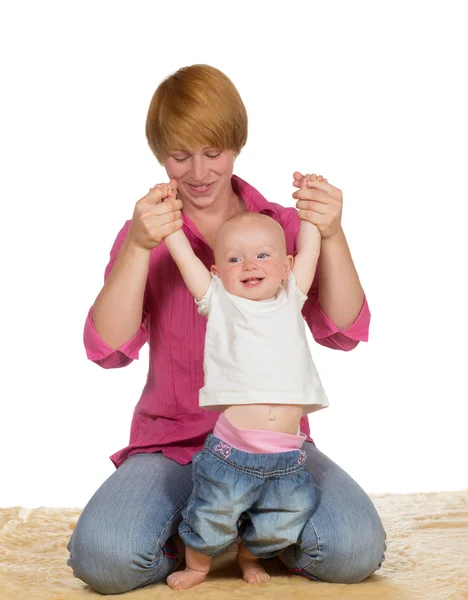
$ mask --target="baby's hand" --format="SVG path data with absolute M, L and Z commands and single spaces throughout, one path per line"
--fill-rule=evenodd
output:
M 162 240 L 183 226 L 181 215 L 182 203 L 177 197 L 177 181 L 172 179 L 169 184 L 164 183 L 158 184 L 149 190 L 148 194 L 142 198 L 136 203 L 128 238 L 136 245 L 149 250 L 159 245 Z
M 322 181 L 326 183 L 327 183 L 327 179 L 323 178 L 324 177 L 320 175 L 318 176 L 314 174 L 310 175 L 310 174 L 303 175 L 299 172 L 294 172 L 293 176 L 294 178 L 293 185 L 296 187 L 300 188 L 301 182 L 304 178 L 308 181 L 316 181 L 314 180 Z
M 164 202 L 170 199 L 177 197 L 177 180 L 171 179 L 169 183 L 161 183 L 156 185 L 151 189 L 158 190 L 159 194 L 161 198 L 160 202 Z
M 343 200 L 343 196 L 342 191 L 328 183 L 328 181 L 321 176 L 311 175 L 303 175 L 299 172 L 294 172 L 293 176 L 294 178 L 293 185 L 300 189 L 293 193 L 292 197 L 297 200 L 296 205 L 299 218 L 306 220 L 314 224 L 319 229 L 322 239 L 330 238 L 341 231 L 341 220 Z

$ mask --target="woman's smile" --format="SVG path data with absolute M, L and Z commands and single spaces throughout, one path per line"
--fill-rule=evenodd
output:
M 209 193 L 210 193 L 213 188 L 215 182 L 213 182 L 209 184 L 199 185 L 188 184 L 190 190 L 193 194 L 200 195 L 205 195 Z

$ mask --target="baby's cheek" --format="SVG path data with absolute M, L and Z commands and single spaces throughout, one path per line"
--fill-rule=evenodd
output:
M 223 284 L 225 288 L 229 293 L 233 293 L 236 289 L 237 282 L 237 278 L 232 274 L 228 274 L 230 275 L 226 278 L 226 283 L 225 285 L 223 281 Z
M 221 280 L 225 289 L 230 293 L 234 290 L 237 279 L 235 269 L 228 267 L 222 269 L 219 271 Z
M 284 265 L 277 265 L 273 270 L 272 268 L 269 274 L 269 276 L 273 279 L 278 279 L 281 281 L 284 275 L 285 270 L 283 266 Z

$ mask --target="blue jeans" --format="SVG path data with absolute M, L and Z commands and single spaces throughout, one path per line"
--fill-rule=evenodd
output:
M 169 538 L 177 532 L 183 509 L 192 492 L 191 464 L 182 466 L 160 453 L 145 454 L 140 453 L 129 457 L 104 483 L 93 496 L 81 514 L 68 546 L 70 553 L 68 564 L 72 567 L 74 575 L 102 594 L 117 594 L 162 581 L 176 568 L 177 557 Z M 297 544 L 289 547 L 283 552 L 282 559 L 291 572 L 322 581 L 337 583 L 357 583 L 367 578 L 381 566 L 385 549 L 385 533 L 374 505 L 360 486 L 310 442 L 304 442 L 303 449 L 307 454 L 306 468 L 313 476 L 317 494 L 315 509 L 301 532 Z
M 310 517 L 315 504 L 316 494 L 312 476 L 304 467 L 307 455 L 303 450 L 296 450 L 269 454 L 251 453 L 236 449 L 211 433 L 206 439 L 203 450 L 194 456 L 192 464 L 193 488 L 191 496 L 182 514 L 183 519 L 179 527 L 179 533 L 184 544 L 207 556 L 215 556 L 226 550 L 234 543 L 238 535 L 238 520 L 243 516 L 240 534 L 246 548 L 259 558 L 272 558 L 289 546 L 296 543 L 303 528 Z

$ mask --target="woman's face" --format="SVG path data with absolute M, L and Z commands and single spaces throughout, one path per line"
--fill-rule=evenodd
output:
M 163 164 L 169 177 L 175 179 L 178 183 L 178 197 L 185 203 L 190 205 L 194 208 L 200 209 L 209 207 L 226 194 L 229 198 L 232 194 L 231 179 L 233 171 L 235 158 L 232 150 L 223 150 L 213 147 L 191 149 L 179 149 L 170 151 L 168 157 Z

